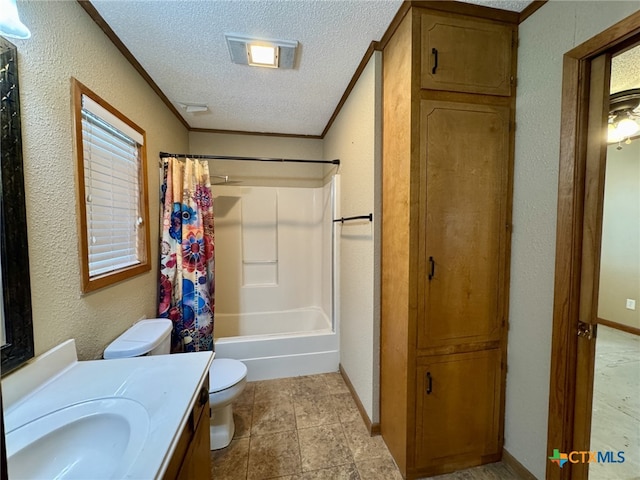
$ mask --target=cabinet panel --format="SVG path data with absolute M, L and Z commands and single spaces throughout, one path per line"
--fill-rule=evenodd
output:
M 421 59 L 421 86 L 426 89 L 430 89 L 509 96 L 511 92 L 511 46 L 514 33 L 511 26 L 469 19 L 423 14 L 421 18 Z
M 425 468 L 436 464 L 455 463 L 457 459 L 479 459 L 475 463 L 480 464 L 480 457 L 497 453 L 499 447 L 500 403 L 500 349 L 495 349 L 470 353 L 424 357 L 419 359 L 416 396 L 417 419 L 416 426 L 416 466 Z
M 208 385 L 209 387 L 209 376 L 207 375 L 204 380 L 195 404 L 189 414 L 188 420 L 182 431 L 177 445 L 162 480 L 207 480 L 211 479 L 210 466 L 210 443 L 209 426 L 210 414 Z
M 394 108 L 386 108 L 383 113 L 383 136 L 382 213 L 381 240 L 385 247 L 381 251 L 381 281 L 384 286 L 380 293 L 381 320 L 380 325 L 380 418 L 384 440 L 401 470 L 405 473 L 407 464 L 407 450 L 408 410 L 412 408 L 413 395 L 408 393 L 408 386 L 413 384 L 413 374 L 407 367 L 410 346 L 415 344 L 415 328 L 410 327 L 415 321 L 407 304 L 410 297 L 411 253 L 408 248 L 410 236 L 411 215 L 407 207 L 410 203 L 411 161 L 412 137 L 411 133 L 412 103 L 411 95 L 412 63 L 411 49 L 406 47 L 411 43 L 413 28 L 413 17 L 407 14 L 385 48 L 383 55 L 383 103 Z
M 421 235 L 423 261 L 427 270 L 424 274 L 423 316 L 418 323 L 418 348 L 477 342 L 494 341 L 500 338 L 503 311 L 506 229 L 509 157 L 509 108 L 504 107 L 424 100 L 421 105 L 421 180 L 426 186 L 426 203 Z
M 210 438 L 210 417 L 208 411 L 208 401 L 206 407 L 202 411 L 199 420 L 196 424 L 189 450 L 185 456 L 177 480 L 211 480 Z

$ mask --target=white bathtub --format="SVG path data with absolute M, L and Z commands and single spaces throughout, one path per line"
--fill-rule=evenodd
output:
M 320 308 L 312 307 L 303 309 L 275 312 L 244 314 L 216 314 L 214 329 L 216 358 L 234 358 L 242 361 L 248 366 L 248 381 L 262 380 L 294 376 L 333 372 L 338 371 L 339 357 L 339 341 L 328 318 Z

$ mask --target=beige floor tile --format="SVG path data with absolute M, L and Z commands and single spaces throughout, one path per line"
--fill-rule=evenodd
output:
M 485 465 L 456 472 L 456 480 L 518 480 L 518 477 L 509 470 L 503 464 L 493 464 L 489 465 Z
M 447 474 L 439 475 L 431 477 L 427 477 L 419 480 L 504 480 L 520 480 L 519 476 L 515 474 L 512 469 L 502 462 L 489 464 L 471 468 Z
M 300 451 L 298 444 L 298 439 L 295 431 L 264 435 L 257 435 L 250 438 L 249 456 L 247 480 L 263 480 L 301 473 Z
M 292 392 L 292 379 L 288 378 L 284 378 L 282 379 L 268 380 L 255 382 L 254 403 L 262 403 L 274 401 L 285 401 L 290 399 Z
M 288 480 L 361 480 L 355 464 L 348 464 L 340 466 L 308 472 L 302 474 L 289 477 Z
M 245 388 L 238 398 L 234 402 L 234 406 L 245 405 L 247 404 L 252 405 L 254 402 L 255 388 L 256 382 L 249 382 L 245 384 Z
M 250 441 L 248 437 L 236 440 L 233 440 L 229 446 L 223 449 L 211 452 L 211 477 L 217 480 L 234 480 L 245 479 L 247 474 Z
M 363 420 L 350 393 L 333 394 L 336 410 L 342 423 L 357 421 L 358 420 Z
M 253 405 L 251 404 L 233 405 L 233 413 L 235 428 L 234 440 L 235 439 L 247 437 L 250 435 L 252 420 Z
M 339 418 L 335 406 L 333 396 L 329 395 L 324 395 L 315 397 L 307 396 L 294 396 L 293 402 L 296 420 L 296 425 L 298 429 L 312 427 L 327 424 L 339 423 Z
M 355 462 L 361 479 L 366 480 L 403 480 L 401 475 L 394 462 L 389 458 L 377 458 L 361 461 L 363 462 Z
M 324 425 L 308 428 L 298 430 L 302 468 L 302 472 L 308 472 L 324 468 L 353 463 L 352 457 L 343 432 L 342 426 L 339 424 Z
M 322 374 L 322 375 L 248 383 L 243 393 L 233 405 L 236 433 L 230 446 L 211 453 L 212 478 L 216 480 L 400 480 L 401 476 L 380 436 L 370 437 L 353 399 L 339 373 Z M 440 480 L 518 480 L 517 476 L 505 464 L 497 463 L 430 478 Z
M 321 374 L 320 377 L 322 377 L 327 385 L 330 394 L 349 393 L 349 389 L 346 385 L 342 376 L 339 372 L 333 373 Z
M 460 480 L 456 472 L 453 473 L 445 474 L 432 477 L 424 477 L 417 480 L 436 480 L 434 479 L 441 480 Z
M 328 394 L 328 388 L 326 383 L 322 377 L 318 375 L 314 375 L 310 376 L 304 376 L 296 377 L 292 379 L 291 389 L 294 396 L 319 396 Z
M 487 465 L 481 467 L 480 469 L 490 473 L 494 477 L 487 477 L 490 478 L 494 478 L 500 480 L 504 479 L 507 480 L 520 480 L 520 477 L 508 466 L 501 462 Z
M 289 398 L 285 400 L 260 403 L 256 402 L 253 407 L 252 421 L 251 426 L 251 435 L 261 435 L 289 431 L 294 431 L 296 428 L 296 423 L 293 404 Z
M 392 458 L 381 436 L 371 436 L 362 419 L 354 422 L 346 422 L 342 424 L 346 439 L 353 457 L 356 462 L 373 458 Z
M 454 472 L 433 477 L 429 477 L 429 480 L 485 480 L 485 476 L 478 470 L 481 467 L 474 467 L 474 468 L 462 470 Z

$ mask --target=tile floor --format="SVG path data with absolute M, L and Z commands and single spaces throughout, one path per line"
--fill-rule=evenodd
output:
M 339 373 L 326 374 L 247 383 L 244 393 L 234 404 L 236 431 L 233 441 L 228 447 L 211 453 L 212 477 L 217 480 L 266 480 L 270 479 L 299 480 L 402 480 L 401 476 L 380 435 L 370 437 L 353 399 Z M 519 479 L 508 466 L 498 463 L 432 478 L 440 480 Z
M 640 480 L 640 394 L 640 337 L 602 325 L 598 325 L 594 379 L 591 444 L 591 451 L 617 451 L 621 450 L 625 452 L 625 462 L 616 464 L 608 463 L 590 463 L 589 480 L 607 480 L 612 479 L 623 480 Z

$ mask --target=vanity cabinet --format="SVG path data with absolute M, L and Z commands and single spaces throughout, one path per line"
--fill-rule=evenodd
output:
M 189 414 L 188 421 L 180 435 L 178 443 L 164 477 L 165 480 L 207 480 L 211 479 L 210 452 L 210 417 L 208 384 L 210 378 L 207 376 L 199 393 L 194 406 Z
M 381 434 L 405 478 L 431 476 L 498 460 L 502 455 L 507 326 L 513 150 L 515 51 L 516 25 L 507 22 L 411 7 L 383 48 L 383 109 L 381 309 Z

